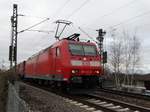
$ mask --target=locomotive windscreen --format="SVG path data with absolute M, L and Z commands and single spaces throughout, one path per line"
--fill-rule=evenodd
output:
M 69 44 L 69 47 L 71 54 L 76 55 L 82 55 L 95 56 L 97 55 L 96 48 L 96 47 L 92 45 L 88 45 L 74 44 Z

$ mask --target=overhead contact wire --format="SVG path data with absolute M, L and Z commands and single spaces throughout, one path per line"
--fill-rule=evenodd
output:
M 54 17 L 60 13 L 71 0 L 66 0 L 62 6 L 58 8 L 54 14 L 53 15 Z
M 113 27 L 111 28 L 118 26 L 119 26 L 130 21 L 134 20 L 134 19 L 142 17 L 146 15 L 150 14 L 150 11 L 146 11 L 148 12 L 143 13 L 128 19 L 117 24 L 110 26 L 108 27 Z
M 112 14 L 117 12 L 121 10 L 120 9 L 126 8 L 126 7 L 130 6 L 130 5 L 135 3 L 137 0 L 133 0 L 129 2 L 113 10 L 108 13 L 101 16 L 96 20 L 98 20 L 108 16 L 112 15 Z M 92 23 L 92 24 L 96 24 L 94 23 L 96 22 Z
M 120 11 L 120 9 L 125 8 L 132 4 L 136 2 L 138 0 L 131 0 L 133 1 L 129 2 L 128 3 L 123 5 L 118 8 L 115 9 L 108 13 L 103 15 L 104 16 L 99 17 L 99 19 L 104 17 L 109 16 L 118 11 Z
M 85 0 L 81 5 L 70 14 L 67 18 L 68 19 L 78 12 L 81 8 L 85 6 L 90 0 Z
M 46 18 L 46 19 L 42 21 L 31 26 L 25 29 L 18 32 L 19 33 L 21 33 L 30 29 L 41 24 L 42 23 L 50 19 L 48 18 Z
M 98 42 L 94 40 L 92 36 L 91 36 L 86 32 L 82 29 L 80 28 L 82 27 L 78 27 L 78 29 L 86 35 L 93 41 L 96 43 Z

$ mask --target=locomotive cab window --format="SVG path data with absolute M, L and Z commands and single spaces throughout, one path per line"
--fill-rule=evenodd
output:
M 95 56 L 97 54 L 95 46 L 83 45 L 83 47 L 85 55 L 90 55 Z
M 69 47 L 71 54 L 76 55 L 84 55 L 83 49 L 82 45 L 78 44 L 69 44 Z
M 58 46 L 56 49 L 56 56 L 59 57 L 60 55 L 60 48 Z
M 77 44 L 69 44 L 69 49 L 72 55 L 83 55 L 96 56 L 97 54 L 96 47 L 91 45 L 87 45 Z

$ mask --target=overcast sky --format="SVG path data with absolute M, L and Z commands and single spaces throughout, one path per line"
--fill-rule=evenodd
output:
M 8 54 L 8 47 L 10 44 L 11 29 L 10 18 L 12 14 L 12 7 L 14 3 L 18 3 L 18 13 L 27 16 L 19 17 L 18 32 L 26 28 L 39 22 L 48 17 L 50 18 L 50 20 L 32 29 L 39 30 L 53 31 L 47 35 L 47 33 L 31 32 L 27 31 L 18 35 L 18 61 L 20 62 L 26 59 L 32 55 L 52 44 L 55 40 L 54 36 L 56 28 L 56 24 L 53 22 L 59 19 L 64 19 L 73 22 L 73 25 L 67 27 L 67 28 L 62 36 L 68 36 L 73 33 L 81 33 L 81 39 L 88 39 L 88 37 L 77 28 L 80 27 L 91 36 L 95 39 L 97 35 L 96 29 L 102 28 L 106 30 L 107 34 L 105 42 L 105 46 L 109 46 L 109 35 L 111 32 L 110 26 L 113 29 L 117 29 L 117 31 L 124 29 L 128 30 L 130 33 L 134 33 L 136 31 L 142 45 L 141 52 L 141 63 L 140 67 L 142 71 L 146 72 L 150 72 L 150 40 L 149 36 L 150 34 L 150 0 L 0 0 L 0 15 L 1 13 L 0 22 L 0 63 L 3 59 L 5 65 L 9 67 Z

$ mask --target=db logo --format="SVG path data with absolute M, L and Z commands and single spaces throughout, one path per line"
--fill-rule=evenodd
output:
M 84 66 L 89 66 L 91 64 L 89 62 L 85 61 L 83 63 Z

